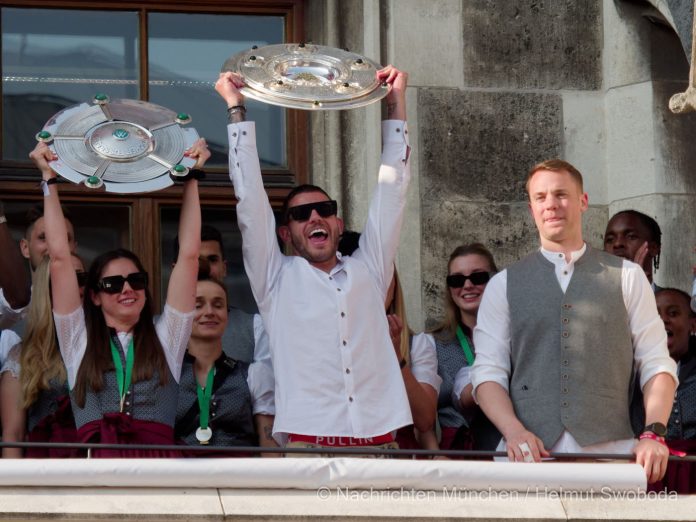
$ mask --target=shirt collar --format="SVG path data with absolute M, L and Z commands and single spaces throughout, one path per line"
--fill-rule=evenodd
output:
M 566 264 L 565 257 L 562 253 L 558 252 L 554 252 L 540 247 L 540 251 L 545 258 L 555 264 Z M 587 244 L 583 242 L 583 246 L 579 250 L 571 252 L 571 260 L 568 264 L 572 264 L 578 260 L 585 253 L 587 249 Z

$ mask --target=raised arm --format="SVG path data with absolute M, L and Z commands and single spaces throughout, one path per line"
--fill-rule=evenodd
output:
M 179 253 L 169 281 L 166 301 L 167 305 L 180 312 L 187 313 L 194 309 L 198 268 L 198 260 L 200 248 L 201 220 L 201 214 L 198 187 L 198 181 L 192 178 L 184 182 L 184 187 L 178 232 L 179 244 Z M 186 154 L 197 161 L 194 168 L 201 169 L 210 156 L 205 140 L 200 138 Z
M 229 171 L 237 200 L 237 218 L 243 241 L 243 255 L 245 268 L 255 298 L 262 315 L 270 305 L 270 290 L 278 274 L 283 259 L 277 241 L 275 219 L 263 183 L 256 144 L 254 123 L 245 121 L 244 97 L 239 90 L 244 84 L 240 76 L 230 72 L 221 73 L 215 88 L 227 105 L 230 124 L 228 128 L 229 152 Z
M 19 247 L 12 237 L 5 217 L 4 206 L 0 200 L 0 252 L 4 252 L 0 257 L 0 285 L 5 299 L 10 307 L 15 310 L 25 307 L 29 303 L 31 296 L 31 281 L 27 271 L 25 261 L 21 254 Z M 0 327 L 6 327 L 10 324 L 2 325 L 4 316 L 0 311 Z
M 31 153 L 30 157 L 41 172 L 43 181 L 45 230 L 48 253 L 51 260 L 50 267 L 53 310 L 59 314 L 65 315 L 72 312 L 81 306 L 80 292 L 75 271 L 72 264 L 68 232 L 59 199 L 55 173 L 47 163 L 57 158 L 45 143 L 39 143 Z

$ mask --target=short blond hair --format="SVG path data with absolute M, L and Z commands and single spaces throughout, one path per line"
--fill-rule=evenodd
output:
M 550 159 L 539 163 L 532 167 L 527 175 L 525 187 L 527 193 L 529 194 L 529 187 L 531 179 L 538 171 L 545 170 L 555 172 L 565 172 L 569 174 L 578 185 L 581 193 L 584 192 L 583 187 L 583 180 L 582 175 L 572 164 L 560 159 Z

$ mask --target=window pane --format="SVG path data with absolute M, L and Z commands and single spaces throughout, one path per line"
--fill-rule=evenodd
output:
M 159 13 L 151 13 L 148 18 L 149 30 L 149 57 L 150 101 L 177 111 L 191 114 L 194 120 L 192 124 L 207 141 L 213 155 L 208 165 L 227 166 L 226 106 L 212 87 L 223 64 L 231 55 L 254 46 L 282 43 L 284 39 L 284 18 L 280 16 L 259 16 Z M 285 111 L 279 107 L 247 100 L 249 117 L 256 122 L 259 153 L 263 168 L 283 167 L 287 164 L 285 146 Z
M 112 12 L 73 10 L 2 8 L 2 77 L 3 159 L 26 160 L 28 152 L 35 146 L 34 136 L 51 116 L 63 108 L 81 102 L 90 101 L 97 92 L 105 92 L 113 98 L 138 98 L 138 15 L 134 12 Z

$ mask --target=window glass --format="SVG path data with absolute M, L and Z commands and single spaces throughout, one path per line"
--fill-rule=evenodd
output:
M 52 115 L 67 106 L 90 101 L 97 92 L 105 92 L 113 98 L 139 98 L 138 75 L 138 15 L 134 12 L 114 12 L 71 10 L 2 8 L 0 12 L 2 20 L 2 159 L 26 161 L 28 152 L 35 146 L 35 135 Z
M 213 86 L 225 61 L 234 54 L 256 45 L 260 46 L 281 43 L 284 39 L 284 18 L 280 16 L 253 16 L 209 14 L 150 13 L 148 20 L 149 88 L 151 101 L 176 111 L 189 113 L 193 119 L 192 124 L 207 141 L 213 155 L 207 165 L 227 166 L 226 116 L 224 103 L 214 90 Z M 259 154 L 263 168 L 286 167 L 285 134 L 285 111 L 279 107 L 247 100 L 246 104 L 251 118 L 256 122 Z

